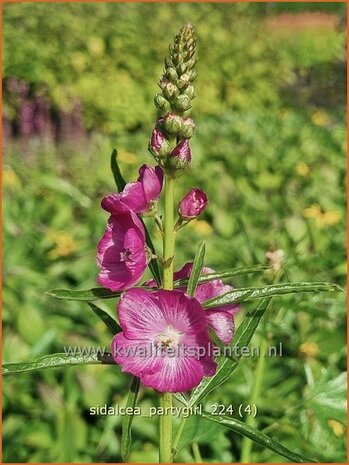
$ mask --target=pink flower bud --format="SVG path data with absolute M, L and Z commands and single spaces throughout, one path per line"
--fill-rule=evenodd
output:
M 169 143 L 164 134 L 160 129 L 155 128 L 152 132 L 149 148 L 151 152 L 154 156 L 161 157 L 168 155 L 169 147 Z
M 182 141 L 171 151 L 170 156 L 173 160 L 175 160 L 177 166 L 182 168 L 188 165 L 191 161 L 191 152 L 189 143 L 190 142 L 186 139 Z
M 187 220 L 191 220 L 199 216 L 206 208 L 208 203 L 208 199 L 206 193 L 202 190 L 197 188 L 193 188 L 178 204 L 178 211 L 181 219 Z

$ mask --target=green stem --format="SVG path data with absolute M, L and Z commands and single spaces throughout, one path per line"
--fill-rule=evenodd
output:
M 172 418 L 171 413 L 169 413 L 165 410 L 171 408 L 172 404 L 172 395 L 169 393 L 163 393 L 160 398 L 160 405 L 163 409 L 163 413 L 160 417 L 160 438 L 159 459 L 159 463 L 172 463 Z
M 269 342 L 267 338 L 263 334 L 260 349 L 260 355 L 257 364 L 255 374 L 254 384 L 252 390 L 248 403 L 248 405 L 258 405 L 261 393 L 262 383 L 263 382 L 267 351 Z M 241 458 L 241 463 L 250 463 L 250 459 L 252 448 L 252 441 L 245 436 L 242 441 Z M 254 425 L 255 421 L 254 417 L 250 414 L 246 419 L 246 424 L 252 426 Z
M 187 417 L 182 417 L 174 440 L 173 443 L 173 447 L 174 455 L 176 454 L 179 442 L 180 439 L 184 429 L 187 419 Z
M 164 223 L 163 250 L 164 265 L 163 268 L 163 285 L 164 289 L 171 290 L 173 289 L 173 269 L 174 247 L 175 240 L 174 225 L 174 179 L 167 174 L 165 176 L 165 200 Z M 160 418 L 160 437 L 159 460 L 160 463 L 171 463 L 173 459 L 172 454 L 172 416 L 169 410 L 172 405 L 172 395 L 169 393 L 162 393 L 160 400 L 160 406 L 164 409 Z
M 194 457 L 196 463 L 203 463 L 202 458 L 201 456 L 199 447 L 197 442 L 193 442 L 192 445 L 192 449 Z
M 163 271 L 163 285 L 164 289 L 173 289 L 173 269 L 174 247 L 175 240 L 174 225 L 174 179 L 166 174 L 165 177 L 165 209 L 163 247 L 164 268 Z

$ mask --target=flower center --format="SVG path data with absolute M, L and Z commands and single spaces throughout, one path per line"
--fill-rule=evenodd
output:
M 120 261 L 123 262 L 128 262 L 132 254 L 131 250 L 130 249 L 126 249 L 124 252 L 120 252 Z
M 170 325 L 169 324 L 164 332 L 159 334 L 156 343 L 159 347 L 164 348 L 170 348 L 178 346 L 181 335 L 184 334 L 175 329 Z

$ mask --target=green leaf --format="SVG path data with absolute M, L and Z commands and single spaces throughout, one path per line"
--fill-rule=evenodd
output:
M 222 279 L 220 280 L 226 279 L 230 277 L 248 274 L 263 271 L 269 268 L 268 266 L 264 265 L 257 265 L 253 266 L 237 269 L 228 269 L 221 272 L 206 274 L 199 277 L 198 283 L 203 283 L 212 281 L 218 279 Z M 188 278 L 182 279 L 174 281 L 174 287 L 179 287 L 188 284 Z
M 122 434 L 120 452 L 124 462 L 129 455 L 130 451 L 131 441 L 131 429 L 134 415 L 127 414 L 123 416 L 122 425 Z M 140 385 L 140 381 L 138 377 L 134 377 L 130 386 L 126 402 L 125 407 L 130 407 L 133 409 L 135 408 L 138 394 Z
M 121 173 L 117 160 L 117 150 L 114 148 L 111 155 L 111 170 L 113 174 L 114 180 L 118 190 L 118 192 L 122 192 L 125 186 L 126 186 L 126 182 Z
M 314 463 L 315 461 L 304 457 L 296 453 L 291 451 L 275 440 L 261 432 L 257 429 L 238 420 L 232 417 L 213 415 L 203 412 L 202 417 L 206 419 L 222 425 L 241 435 L 246 437 L 259 444 L 277 453 L 295 463 Z
M 222 305 L 267 297 L 271 297 L 286 294 L 310 292 L 329 292 L 340 291 L 342 290 L 338 285 L 324 282 L 303 282 L 299 283 L 284 283 L 274 284 L 256 288 L 240 288 L 204 302 L 203 306 L 206 308 L 211 308 L 218 305 Z
M 347 393 L 347 373 L 343 372 L 333 379 L 327 379 L 328 375 L 324 376 L 311 387 L 306 395 L 306 407 L 312 409 L 316 414 L 317 418 L 321 420 L 325 425 L 329 419 L 336 419 L 346 425 L 347 409 L 346 395 Z
M 117 160 L 117 150 L 113 149 L 111 156 L 111 168 L 118 191 L 119 192 L 123 191 L 126 184 L 126 182 L 121 173 Z M 152 258 L 148 265 L 159 288 L 161 285 L 161 276 L 158 262 L 156 258 Z M 150 249 L 153 255 L 157 255 L 149 233 L 145 224 L 142 218 L 140 218 L 144 227 L 145 231 L 146 241 L 147 245 Z
M 114 292 L 110 290 L 103 288 L 91 288 L 93 289 L 83 290 L 55 289 L 46 292 L 46 294 L 60 300 L 83 301 L 89 302 L 118 297 L 122 294 L 119 292 Z
M 196 254 L 194 260 L 191 274 L 189 278 L 187 289 L 187 294 L 192 298 L 195 294 L 196 289 L 203 265 L 204 264 L 205 250 L 206 249 L 205 242 L 202 242 L 199 246 Z
M 2 374 L 7 375 L 49 368 L 55 368 L 67 366 L 97 364 L 114 364 L 115 362 L 106 353 L 103 358 L 96 354 L 90 355 L 67 355 L 64 353 L 58 353 L 56 354 L 46 355 L 35 360 L 35 361 L 19 363 L 10 363 L 2 365 Z
M 233 360 L 222 355 L 215 358 L 218 365 L 215 376 L 204 378 L 200 384 L 193 392 L 188 404 L 192 407 L 202 401 L 205 396 L 228 379 L 238 366 L 239 360 L 238 358 Z M 270 302 L 271 298 L 263 299 L 257 308 L 247 313 L 243 321 L 238 328 L 230 346 L 232 349 L 234 346 L 243 347 L 248 346 L 258 325 Z
M 111 317 L 108 313 L 92 303 L 88 303 L 88 304 L 93 311 L 105 324 L 110 330 L 113 335 L 114 335 L 122 331 L 121 327 L 119 325 L 115 319 Z

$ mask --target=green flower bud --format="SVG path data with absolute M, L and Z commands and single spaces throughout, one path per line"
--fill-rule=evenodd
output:
M 174 98 L 178 96 L 179 92 L 178 88 L 172 83 L 170 82 L 169 81 L 163 89 L 164 96 L 171 99 L 172 98 Z
M 182 128 L 182 118 L 179 116 L 172 113 L 169 113 L 164 117 L 163 126 L 167 133 L 172 134 L 178 134 L 178 133 Z
M 194 87 L 191 85 L 190 85 L 185 89 L 184 93 L 192 100 L 196 97 L 195 90 L 194 92 Z
M 191 101 L 189 97 L 187 95 L 183 94 L 177 97 L 174 103 L 175 107 L 179 110 L 181 111 L 185 111 L 190 109 L 192 105 L 191 106 Z
M 186 88 L 189 84 L 190 83 L 189 76 L 188 74 L 182 74 L 179 80 L 176 81 L 176 84 L 179 89 L 181 89 Z
M 167 99 L 161 94 L 156 94 L 154 98 L 154 101 L 155 105 L 159 110 L 166 111 L 170 110 L 170 105 Z
M 178 75 L 175 68 L 171 67 L 168 67 L 166 71 L 166 77 L 173 83 L 178 79 Z
M 190 118 L 183 118 L 182 123 L 182 127 L 179 135 L 180 135 L 181 138 L 188 139 L 192 137 L 194 133 L 195 129 L 195 125 L 194 121 Z
M 190 81 L 193 82 L 196 78 L 198 74 L 197 73 L 195 69 L 193 69 L 190 73 Z
M 183 62 L 178 65 L 177 65 L 176 69 L 179 75 L 180 75 L 184 74 L 187 70 L 188 69 L 188 65 L 184 62 Z

